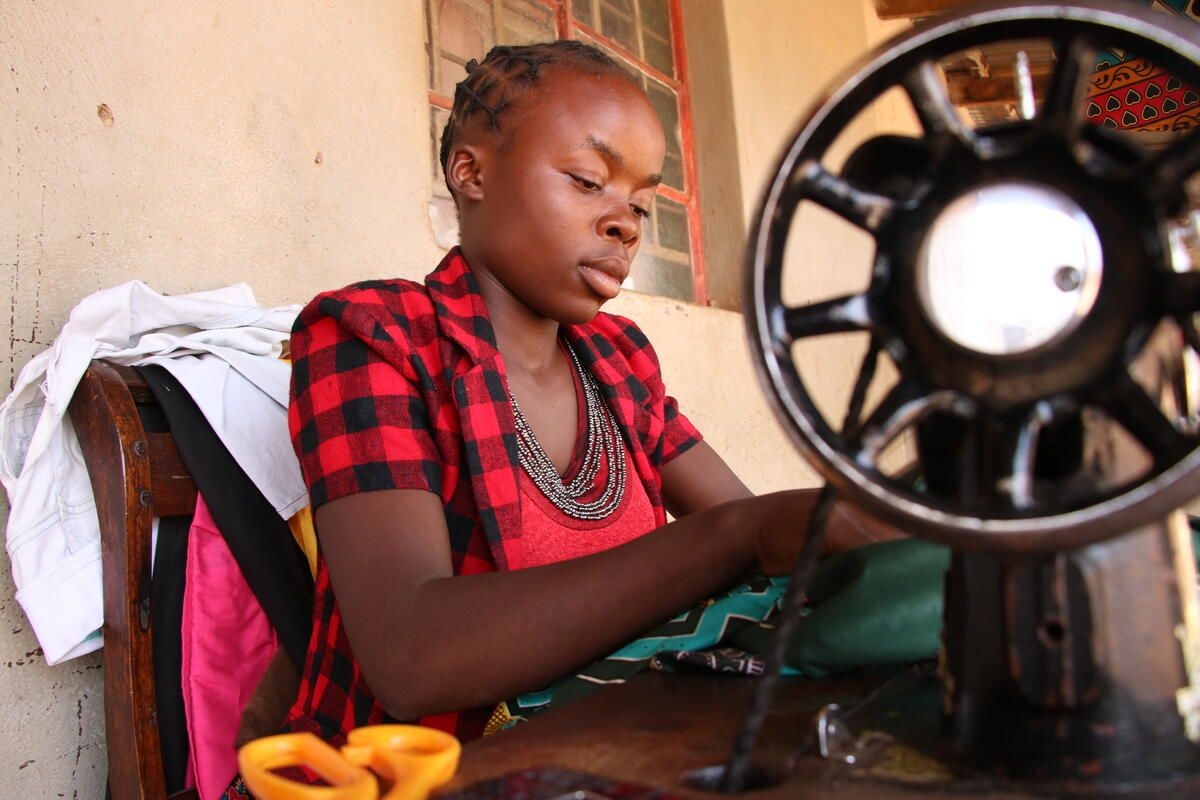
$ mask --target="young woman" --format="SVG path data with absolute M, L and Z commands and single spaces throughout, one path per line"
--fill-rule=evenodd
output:
M 599 311 L 619 290 L 637 251 L 662 168 L 665 146 L 660 120 L 638 83 L 603 53 L 575 41 L 493 49 L 458 87 L 440 158 L 460 216 L 461 242 L 422 284 L 399 280 L 362 283 L 321 295 L 301 315 L 293 336 L 292 432 L 313 504 L 321 551 L 313 639 L 289 730 L 310 730 L 338 745 L 350 728 L 390 720 L 421 720 L 469 738 L 478 734 L 495 702 L 540 688 L 620 646 L 656 623 L 757 570 L 784 575 L 791 569 L 816 493 L 792 490 L 754 498 L 666 395 L 653 349 L 633 322 Z M 830 539 L 842 547 L 886 534 L 886 529 L 863 530 L 845 515 L 835 517 Z

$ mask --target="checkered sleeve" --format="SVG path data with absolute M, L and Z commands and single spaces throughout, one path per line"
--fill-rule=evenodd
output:
M 293 363 L 289 427 L 314 509 L 331 500 L 359 492 L 398 488 L 422 489 L 441 494 L 441 459 L 436 447 L 426 403 L 400 337 L 406 334 L 401 326 L 380 322 L 388 318 L 368 296 L 351 298 L 324 294 L 308 305 L 298 318 L 290 341 Z
M 649 394 L 644 404 L 656 415 L 661 414 L 663 425 L 662 438 L 658 447 L 648 448 L 655 463 L 661 467 L 681 455 L 693 446 L 703 440 L 701 433 L 680 410 L 676 399 L 668 394 L 662 377 L 659 359 L 649 340 L 637 325 L 629 319 L 614 315 L 606 315 L 615 328 L 611 334 L 619 352 L 626 358 L 633 376 L 644 385 Z
M 683 413 L 679 411 L 676 399 L 672 396 L 664 394 L 664 414 L 665 424 L 664 437 L 663 464 L 667 463 L 681 455 L 693 446 L 703 440 L 702 434 Z

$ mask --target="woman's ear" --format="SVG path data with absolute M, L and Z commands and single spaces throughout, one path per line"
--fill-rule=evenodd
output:
M 467 144 L 456 144 L 448 156 L 445 173 L 447 180 L 455 195 L 463 199 L 478 200 L 482 198 L 483 186 L 480 158 L 481 154 L 478 148 Z

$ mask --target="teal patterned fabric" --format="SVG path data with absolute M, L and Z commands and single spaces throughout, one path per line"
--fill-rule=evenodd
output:
M 677 663 L 695 663 L 694 654 L 711 653 L 722 644 L 734 640 L 747 629 L 769 627 L 768 621 L 782 599 L 787 580 L 760 576 L 725 594 L 703 602 L 597 662 L 541 691 L 526 694 L 502 704 L 497 729 L 509 726 L 555 706 L 579 699 L 606 685 L 621 683 L 647 668 L 670 669 Z M 728 648 L 705 659 L 706 667 L 755 674 L 762 672 L 762 660 L 755 655 Z

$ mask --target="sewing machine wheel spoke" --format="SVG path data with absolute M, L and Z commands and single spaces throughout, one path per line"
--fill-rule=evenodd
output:
M 1133 378 L 1125 373 L 1110 384 L 1103 409 L 1138 441 L 1145 448 L 1155 461 L 1156 466 L 1161 469 L 1183 458 L 1197 446 L 1196 438 L 1179 431 L 1164 415 L 1159 407 Z
M 873 322 L 867 297 L 863 294 L 852 294 L 804 306 L 787 308 L 782 316 L 787 339 L 794 341 L 804 338 L 829 334 L 866 330 L 873 326 Z
M 968 400 L 954 392 L 946 390 L 930 391 L 914 378 L 903 378 L 892 387 L 863 422 L 857 427 L 845 432 L 843 448 L 849 457 L 864 468 L 875 470 L 879 469 L 879 457 L 896 439 L 934 411 L 950 409 L 966 416 L 971 406 Z
M 835 213 L 857 227 L 874 235 L 890 219 L 894 203 L 889 198 L 861 190 L 842 178 L 830 172 L 816 160 L 805 163 L 797 170 L 788 186 L 785 196 L 793 207 L 795 202 L 792 198 L 809 200 Z
M 1042 124 L 1048 129 L 1072 144 L 1078 140 L 1086 122 L 1082 112 L 1084 95 L 1088 86 L 1088 79 L 1094 68 L 1097 49 L 1081 36 L 1068 36 L 1058 42 L 1055 48 L 1058 62 L 1053 72 L 1041 113 Z
M 1016 426 L 1010 430 L 1006 440 L 1009 451 L 1009 475 L 1004 479 L 1005 485 L 1003 494 L 1010 499 L 1012 509 L 1019 511 L 1032 508 L 1035 502 L 1034 491 L 1034 475 L 1038 444 L 1041 431 L 1051 417 L 1048 404 L 1039 404 Z
M 901 84 L 909 96 L 914 111 L 926 136 L 931 139 L 945 139 L 949 137 L 973 153 L 980 154 L 980 143 L 974 132 L 960 120 L 948 95 L 939 70 L 934 61 L 926 59 L 922 61 L 905 75 Z
M 879 336 L 872 335 L 867 352 L 864 356 L 852 391 L 845 419 L 842 426 L 844 432 L 858 427 L 866 400 L 867 393 L 875 377 L 883 346 Z

